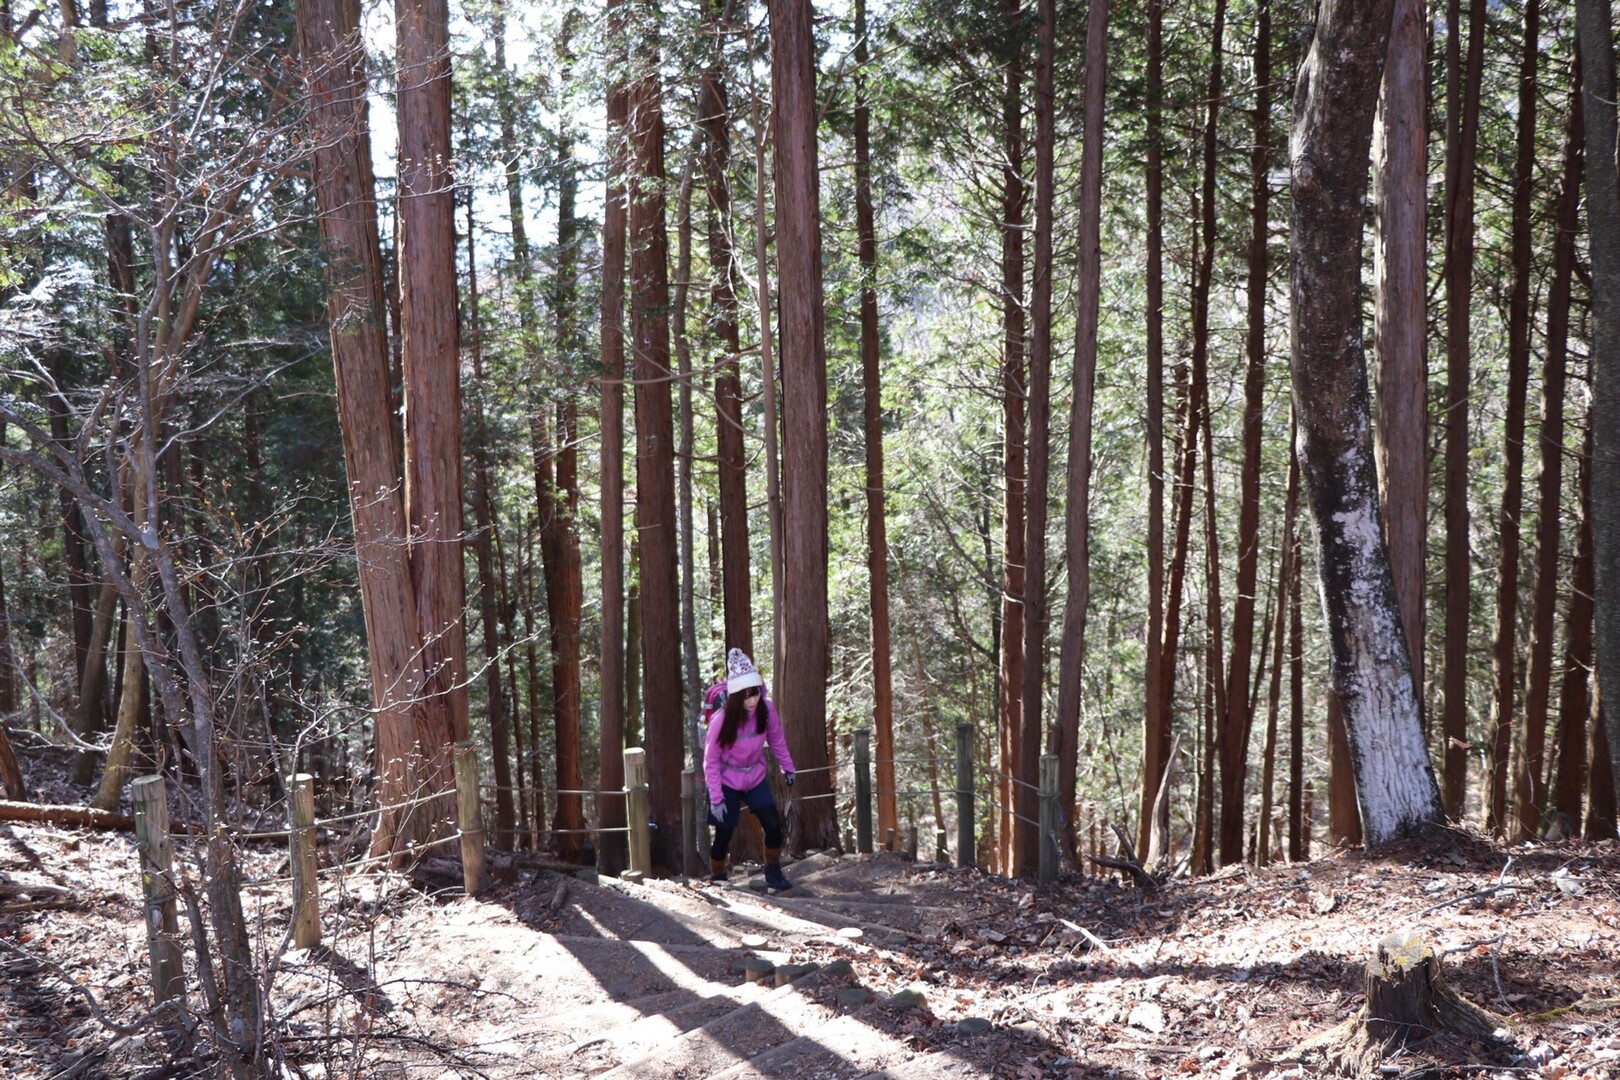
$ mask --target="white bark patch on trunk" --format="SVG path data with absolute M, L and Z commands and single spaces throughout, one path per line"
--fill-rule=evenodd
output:
M 1344 509 L 1333 514 L 1331 534 L 1323 538 L 1326 557 L 1338 561 L 1344 577 L 1339 680 L 1357 781 L 1358 798 L 1368 843 L 1376 844 L 1412 830 L 1434 819 L 1433 780 L 1422 732 L 1410 664 L 1395 607 L 1377 511 L 1376 490 L 1366 481 L 1373 474 L 1357 448 L 1343 454 L 1341 475 L 1354 478 L 1344 493 Z

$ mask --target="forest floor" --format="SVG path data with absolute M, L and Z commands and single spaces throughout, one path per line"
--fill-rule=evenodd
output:
M 1352 1016 L 1363 1000 L 1363 968 L 1379 938 L 1396 931 L 1419 931 L 1440 951 L 1450 986 L 1501 1018 L 1504 1040 L 1492 1048 L 1432 1037 L 1395 1052 L 1383 1075 L 1620 1077 L 1620 846 L 1613 842 L 1501 845 L 1453 832 L 1429 840 L 1257 870 L 1237 865 L 1208 878 L 1173 881 L 1155 894 L 1071 873 L 1049 888 L 887 855 L 816 854 L 786 867 L 797 888 L 777 898 L 754 892 L 742 870 L 725 886 L 587 880 L 523 868 L 474 901 L 446 883 L 385 873 L 332 877 L 322 889 L 326 939 L 316 950 L 282 950 L 289 909 L 285 854 L 274 843 L 248 848 L 246 904 L 261 953 L 272 958 L 275 1044 L 286 1077 L 759 1077 L 1002 1077 L 1319 1076 L 1320 1062 L 1288 1060 L 1290 1047 Z M 122 1035 L 97 1021 L 86 1001 L 124 1023 L 145 1012 L 148 984 L 133 837 L 57 826 L 0 823 L 0 1076 L 22 1080 L 205 1075 L 207 1064 L 175 1052 L 157 1032 Z M 744 984 L 743 964 L 820 964 L 819 970 L 778 990 Z M 55 778 L 36 785 L 41 800 L 70 801 Z

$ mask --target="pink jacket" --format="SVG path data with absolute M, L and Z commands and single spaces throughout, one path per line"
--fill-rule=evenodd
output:
M 764 750 L 767 742 L 782 772 L 795 772 L 778 713 L 773 702 L 766 698 L 761 700 L 766 711 L 765 732 L 758 732 L 757 718 L 750 717 L 741 724 L 736 740 L 730 747 L 722 749 L 719 744 L 720 733 L 724 722 L 724 709 L 716 710 L 709 721 L 704 762 L 705 776 L 711 804 L 723 801 L 723 786 L 745 792 L 758 785 L 766 776 Z

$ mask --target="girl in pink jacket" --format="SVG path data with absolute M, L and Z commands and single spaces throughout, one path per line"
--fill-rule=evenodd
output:
M 728 651 L 724 706 L 712 713 L 708 727 L 704 764 L 710 804 L 709 821 L 716 828 L 710 854 L 711 882 L 725 881 L 728 849 L 744 804 L 756 815 L 764 832 L 766 864 L 763 871 L 768 888 L 779 891 L 791 888 L 779 865 L 783 841 L 781 821 L 768 780 L 764 752 L 767 743 L 784 775 L 784 782 L 791 788 L 796 775 L 776 707 L 765 697 L 763 680 L 747 655 L 735 647 Z

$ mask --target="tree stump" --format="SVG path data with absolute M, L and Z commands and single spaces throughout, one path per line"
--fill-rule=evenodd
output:
M 1395 933 L 1381 940 L 1365 974 L 1366 1003 L 1356 1016 L 1296 1046 L 1287 1057 L 1298 1060 L 1319 1055 L 1322 1063 L 1342 1076 L 1376 1076 L 1385 1057 L 1398 1048 L 1414 1049 L 1421 1043 L 1437 1040 L 1496 1048 L 1501 1044 L 1496 1033 L 1503 1020 L 1461 998 L 1446 985 L 1439 955 L 1416 933 Z

